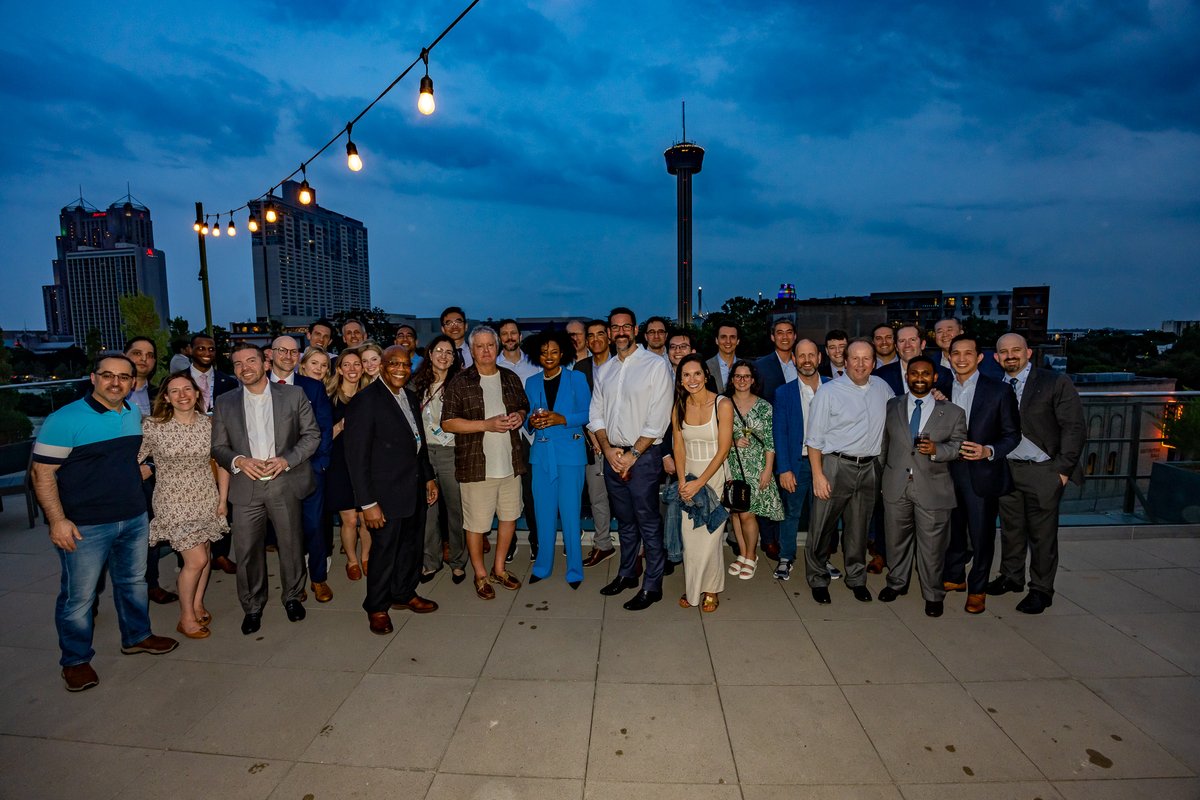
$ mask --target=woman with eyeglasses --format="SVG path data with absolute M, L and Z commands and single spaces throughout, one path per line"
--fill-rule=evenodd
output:
M 440 423 L 445 384 L 463 368 L 452 340 L 447 335 L 437 335 L 428 346 L 425 358 L 410 380 L 408 387 L 416 393 L 420 403 L 422 424 L 430 462 L 434 470 L 439 490 L 438 502 L 427 510 L 421 582 L 428 582 L 442 567 L 443 553 L 438 504 L 444 504 L 447 523 L 448 560 L 453 583 L 460 584 L 466 577 L 465 566 L 467 558 L 460 489 L 455 477 L 455 436 L 442 429 Z
M 335 370 L 326 377 L 326 388 L 331 401 L 333 425 L 333 443 L 330 455 L 330 464 L 326 474 L 325 509 L 337 511 L 340 521 L 340 536 L 343 550 L 347 558 L 346 573 L 350 581 L 359 581 L 366 572 L 370 546 L 370 534 L 358 510 L 346 463 L 343 435 L 346 407 L 358 391 L 367 385 L 360 348 L 348 348 L 339 354 Z M 358 549 L 361 541 L 361 561 Z
M 757 566 L 757 548 L 759 537 L 758 517 L 779 521 L 784 517 L 782 502 L 773 475 L 775 449 L 772 430 L 773 420 L 773 407 L 761 397 L 762 381 L 755 366 L 750 362 L 739 360 L 732 367 L 725 393 L 732 401 L 734 421 L 733 444 L 726 461 L 732 479 L 745 481 L 751 488 L 750 511 L 731 514 L 735 534 L 741 555 L 728 566 L 728 574 L 747 581 L 754 576 Z

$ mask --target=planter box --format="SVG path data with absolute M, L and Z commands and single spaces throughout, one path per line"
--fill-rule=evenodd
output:
M 1152 467 L 1147 503 L 1149 512 L 1154 522 L 1167 523 L 1200 523 L 1200 462 L 1155 462 Z

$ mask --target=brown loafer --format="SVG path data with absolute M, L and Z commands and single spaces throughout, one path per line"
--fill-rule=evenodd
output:
M 179 644 L 177 640 L 162 636 L 150 635 L 145 639 L 131 646 L 121 648 L 122 654 L 131 654 L 146 653 L 154 655 L 166 654 L 176 649 Z
M 494 599 L 496 595 L 489 583 L 488 576 L 480 578 L 475 578 L 474 582 L 476 593 L 481 599 L 488 600 Z
M 212 560 L 213 567 L 220 570 L 226 574 L 236 574 L 236 564 L 228 558 L 224 556 L 219 556 Z
M 61 675 L 69 692 L 80 692 L 98 685 L 99 681 L 98 675 L 88 662 L 62 668 Z
M 604 550 L 593 547 L 582 562 L 585 568 L 596 566 L 610 558 L 615 554 L 615 548 L 611 548 Z
M 368 561 L 364 558 L 361 562 L 361 570 L 363 575 L 366 576 L 368 573 Z
M 395 603 L 390 607 L 395 610 L 409 610 L 419 614 L 435 612 L 439 607 L 436 602 L 414 595 L 410 600 L 404 603 Z
M 347 578 L 351 581 L 360 581 L 363 575 L 363 572 L 359 564 L 348 564 L 346 566 L 346 570 Z
M 152 602 L 163 605 L 177 602 L 179 598 L 177 594 L 165 590 L 157 586 L 148 590 L 148 599 Z
M 878 555 L 874 555 L 865 568 L 868 574 L 881 574 L 886 565 L 882 556 Z
M 311 585 L 316 601 L 320 603 L 330 602 L 333 597 L 332 591 L 327 582 L 313 582 Z
M 966 590 L 967 586 L 965 582 L 959 583 L 948 581 L 943 581 L 943 588 L 945 592 L 962 592 Z
M 388 614 L 385 610 L 380 612 L 371 612 L 368 614 L 369 620 L 369 627 L 371 632 L 378 635 L 386 635 L 393 632 L 393 627 Z
M 508 590 L 516 590 L 520 588 L 523 583 L 506 571 L 498 576 L 494 571 L 488 574 L 490 581 L 499 585 Z
M 972 614 L 978 614 L 983 613 L 985 609 L 986 597 L 985 593 L 969 594 L 967 600 L 965 607 L 966 612 Z

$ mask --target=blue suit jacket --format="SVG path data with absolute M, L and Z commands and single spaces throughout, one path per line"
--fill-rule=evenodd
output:
M 773 423 L 773 435 L 776 452 L 774 470 L 777 475 L 789 471 L 795 473 L 805 468 L 809 461 L 803 454 L 804 436 L 804 423 L 802 403 L 799 394 L 798 379 L 789 382 L 778 388 L 774 396 Z M 829 381 L 829 377 L 821 376 L 821 384 Z
M 950 463 L 951 471 L 960 474 L 964 472 L 969 476 L 971 488 L 979 497 L 996 497 L 1014 490 L 1006 456 L 1019 444 L 1021 436 L 1020 419 L 1016 395 L 1008 385 L 980 372 L 970 411 L 967 429 L 967 441 L 990 446 L 994 452 L 993 460 L 966 461 L 959 459 Z
M 297 374 L 294 377 L 295 385 L 303 390 L 310 402 L 321 434 L 320 446 L 309 462 L 314 472 L 323 474 L 328 467 L 333 443 L 332 429 L 333 425 L 332 407 L 324 386 L 320 381 Z
M 589 420 L 591 395 L 585 376 L 573 370 L 563 369 L 560 374 L 558 391 L 553 406 L 549 405 L 545 392 L 544 373 L 540 372 L 526 379 L 525 391 L 528 398 L 531 416 L 534 409 L 548 408 L 564 416 L 566 423 L 535 431 L 527 421 L 527 426 L 534 438 L 530 451 L 530 464 L 545 463 L 560 466 L 581 466 L 587 463 L 583 428 Z M 543 435 L 550 441 L 538 441 Z
M 777 391 L 785 382 L 781 365 L 774 350 L 754 362 L 763 384 L 762 394 L 764 398 L 773 403 Z
M 896 396 L 902 396 L 907 390 L 905 374 L 901 371 L 901 361 L 897 359 L 892 362 L 874 370 L 873 374 L 884 380 L 893 391 Z M 951 390 L 954 374 L 951 370 L 938 364 L 935 388 L 948 398 L 951 396 Z M 937 358 L 941 358 L 939 353 Z

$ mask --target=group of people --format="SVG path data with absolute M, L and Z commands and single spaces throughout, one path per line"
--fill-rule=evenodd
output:
M 937 322 L 930 351 L 918 327 L 879 325 L 868 340 L 831 330 L 820 348 L 781 317 L 771 327 L 772 352 L 755 360 L 738 358 L 741 331 L 733 323 L 718 326 L 713 358 L 701 358 L 691 335 L 654 316 L 640 326 L 631 308 L 525 337 L 514 319 L 468 329 L 463 309 L 450 306 L 421 356 L 414 328 L 402 325 L 386 348 L 370 340 L 361 321 L 348 320 L 339 332 L 344 346 L 334 354 L 334 325 L 323 319 L 309 325 L 304 349 L 293 336 L 279 336 L 266 350 L 244 341 L 231 349 L 232 377 L 216 370 L 214 339 L 199 333 L 159 387 L 149 383 L 158 363 L 153 341 L 140 337 L 96 360 L 87 396 L 47 417 L 34 448 L 34 485 L 62 563 L 62 584 L 56 608 L 63 679 L 71 692 L 94 687 L 92 623 L 104 574 L 112 585 L 124 653 L 166 653 L 179 642 L 150 632 L 147 602 L 179 603 L 178 633 L 194 640 L 212 635 L 204 595 L 211 568 L 235 574 L 246 636 L 259 630 L 267 600 L 267 552 L 277 552 L 286 618 L 301 621 L 310 588 L 318 603 L 331 600 L 332 525 L 336 514 L 347 578 L 366 581 L 363 605 L 372 633 L 391 633 L 390 610 L 432 613 L 438 605 L 417 592 L 444 567 L 485 601 L 523 584 L 512 571 L 518 517 L 528 522 L 532 583 L 551 578 L 561 529 L 566 583 L 578 590 L 587 570 L 620 553 L 619 568 L 599 592 L 610 597 L 636 590 L 622 607 L 638 612 L 661 600 L 664 575 L 684 569 L 682 607 L 716 611 L 727 578 L 751 580 L 763 554 L 776 563 L 773 578 L 789 581 L 805 528 L 803 568 L 814 602 L 830 603 L 830 582 L 841 577 L 857 601 L 873 601 L 866 575 L 888 571 L 877 599 L 888 603 L 909 590 L 914 563 L 927 615 L 941 616 L 947 591 L 966 591 L 966 612 L 982 613 L 987 596 L 1026 590 L 1017 610 L 1038 614 L 1053 601 L 1059 499 L 1068 480 L 1079 481 L 1084 426 L 1078 394 L 1065 376 L 1033 366 L 1026 340 L 1014 333 L 1000 337 L 991 360 L 955 318 Z M 165 543 L 180 556 L 177 594 L 158 586 L 158 561 Z M 590 551 L 583 554 L 583 499 L 595 526 Z M 1003 541 L 999 576 L 991 577 L 997 515 Z M 842 572 L 829 558 L 841 548 Z

